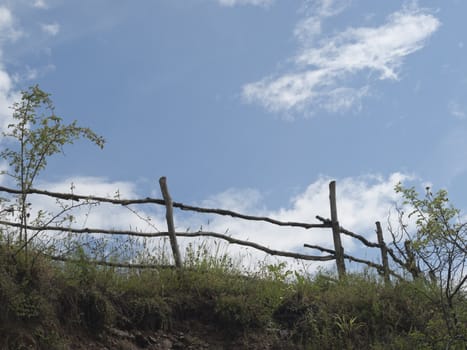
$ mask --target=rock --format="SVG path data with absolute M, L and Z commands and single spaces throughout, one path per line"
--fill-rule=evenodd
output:
M 171 350 L 173 348 L 173 344 L 171 340 L 167 339 L 163 339 L 160 344 L 160 349 L 163 350 Z
M 129 332 L 114 328 L 110 328 L 108 332 L 114 336 L 124 339 L 134 339 L 135 337 L 133 334 L 129 333 Z

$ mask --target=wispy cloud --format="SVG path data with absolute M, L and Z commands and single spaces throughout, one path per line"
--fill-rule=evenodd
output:
M 465 110 L 457 101 L 453 100 L 450 100 L 448 104 L 448 110 L 451 115 L 458 119 L 462 120 L 466 119 L 467 115 Z
M 18 85 L 37 78 L 41 75 L 55 68 L 51 63 L 43 67 L 32 67 L 27 66 L 23 68 L 24 72 L 10 72 L 6 70 L 4 63 L 6 51 L 5 50 L 6 45 L 26 37 L 30 37 L 29 32 L 26 36 L 17 23 L 18 22 L 11 10 L 5 6 L 0 6 L 0 131 L 4 131 L 11 122 L 12 114 L 11 106 L 19 99 L 20 94 L 16 87 Z M 56 36 L 60 30 L 60 26 L 58 23 L 40 24 L 40 26 L 43 32 L 51 36 Z M 45 1 L 37 1 L 32 5 L 35 7 L 46 7 Z
M 45 1 L 43 0 L 35 0 L 33 6 L 37 8 L 46 9 L 48 7 Z
M 281 75 L 273 75 L 256 82 L 243 86 L 243 96 L 246 101 L 259 103 L 269 110 L 275 112 L 289 112 L 320 108 L 334 112 L 346 110 L 359 105 L 361 99 L 369 94 L 370 73 L 377 74 L 380 80 L 398 80 L 399 72 L 405 57 L 424 47 L 426 40 L 440 27 L 440 21 L 427 11 L 411 6 L 394 13 L 387 18 L 386 23 L 378 27 L 351 27 L 331 37 L 324 37 L 321 32 L 321 22 L 324 18 L 335 15 L 345 9 L 345 2 L 320 1 L 321 6 L 316 13 L 300 22 L 295 29 L 295 35 L 301 44 L 301 49 L 293 59 L 293 68 L 291 72 Z M 351 86 L 350 80 L 360 73 L 366 73 L 362 86 Z M 316 42 L 319 35 L 320 41 Z
M 7 127 L 11 122 L 11 111 L 10 106 L 12 106 L 15 100 L 17 100 L 18 96 L 17 92 L 14 91 L 12 85 L 12 81 L 8 73 L 0 68 L 0 131 L 6 131 Z
M 11 40 L 9 41 L 14 41 L 21 37 L 24 34 L 19 30 L 17 29 L 14 22 L 14 18 L 10 10 L 6 7 L 0 5 L 0 41 Z
M 60 25 L 57 23 L 52 23 L 48 24 L 41 24 L 41 28 L 43 32 L 52 36 L 56 36 L 59 33 L 60 29 Z
M 267 6 L 271 5 L 274 1 L 275 0 L 217 0 L 220 5 L 225 6 L 232 7 L 238 5 L 246 5 L 263 6 Z
M 306 47 L 312 46 L 314 39 L 322 33 L 322 22 L 329 17 L 335 16 L 342 12 L 350 4 L 350 0 L 316 0 L 314 1 L 309 1 L 305 2 L 304 11 L 308 15 L 300 21 L 299 21 L 294 30 L 294 36 L 298 39 L 300 43 Z
M 3 62 L 4 46 L 6 42 L 18 40 L 17 39 L 22 36 L 22 32 L 16 28 L 14 16 L 8 8 L 4 7 L 0 7 L 0 131 L 6 130 L 8 124 L 11 123 L 11 110 L 9 107 L 17 100 L 19 96 L 18 92 L 14 90 L 13 81 L 9 73 L 4 68 Z

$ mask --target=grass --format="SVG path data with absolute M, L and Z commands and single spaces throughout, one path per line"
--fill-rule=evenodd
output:
M 145 348 L 144 342 L 137 340 L 153 334 L 176 334 L 180 331 L 203 340 L 205 348 L 228 349 L 465 349 L 466 345 L 461 339 L 453 339 L 446 329 L 442 312 L 436 303 L 433 289 L 423 283 L 409 282 L 395 282 L 386 286 L 378 277 L 366 272 L 349 275 L 345 280 L 337 281 L 331 273 L 318 273 L 312 276 L 288 270 L 285 264 L 265 265 L 254 271 L 246 272 L 218 246 L 213 247 L 202 241 L 201 244 L 188 246 L 185 256 L 185 268 L 181 271 L 170 269 L 133 270 L 92 265 L 83 253 L 79 262 L 65 263 L 53 261 L 31 248 L 27 257 L 24 252 L 15 255 L 14 247 L 0 243 L 0 349 L 85 349 L 96 343 L 110 348 L 131 349 Z M 464 294 L 456 301 L 460 316 L 459 323 L 467 336 L 467 302 Z M 130 335 L 117 344 L 118 334 Z

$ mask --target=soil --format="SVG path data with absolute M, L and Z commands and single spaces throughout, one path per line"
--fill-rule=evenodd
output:
M 183 325 L 179 325 L 175 328 L 169 331 L 129 331 L 111 328 L 102 333 L 98 339 L 93 339 L 84 334 L 71 336 L 67 341 L 70 345 L 69 350 L 138 350 L 142 349 L 153 350 L 232 350 L 237 349 L 262 350 L 297 349 L 297 345 L 293 345 L 287 338 L 287 333 L 271 330 L 270 334 L 258 334 L 254 332 L 232 335 L 227 332 L 220 332 L 211 326 L 195 322 L 191 322 Z

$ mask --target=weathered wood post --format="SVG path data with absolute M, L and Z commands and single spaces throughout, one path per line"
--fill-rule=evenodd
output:
M 173 216 L 173 202 L 168 190 L 166 177 L 160 177 L 159 182 L 166 208 L 166 218 L 171 246 L 173 254 L 176 267 L 180 269 L 182 266 L 182 262 L 180 253 L 177 241 Z
M 383 274 L 385 283 L 389 283 L 390 281 L 390 274 L 388 258 L 388 254 L 387 247 L 384 241 L 383 234 L 381 226 L 381 224 L 378 220 L 376 223 L 376 231 L 377 235 L 378 243 L 380 246 L 382 260 L 383 270 Z
M 338 221 L 336 201 L 336 181 L 331 181 L 329 185 L 329 189 L 330 193 L 329 197 L 330 201 L 331 221 L 333 236 L 335 255 L 336 259 L 336 263 L 339 279 L 345 277 L 346 272 L 344 256 L 344 250 L 342 246 L 340 234 L 340 226 Z

